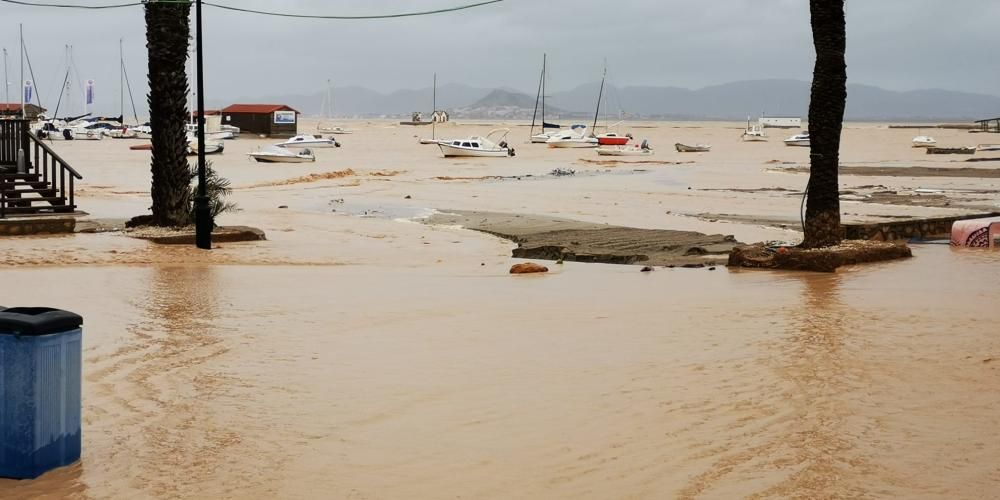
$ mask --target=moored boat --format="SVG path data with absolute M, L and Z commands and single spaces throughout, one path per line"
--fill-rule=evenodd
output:
M 474 136 L 464 139 L 442 140 L 437 143 L 444 157 L 501 157 L 514 156 L 514 150 L 508 147 L 505 139 L 510 129 L 495 129 L 484 137 Z
M 929 136 L 916 136 L 912 141 L 912 147 L 917 148 L 925 148 L 932 147 L 936 146 L 936 140 Z
M 273 146 L 269 146 L 264 149 L 249 153 L 248 156 L 257 162 L 268 163 L 292 163 L 315 162 L 315 155 L 308 149 L 304 149 L 298 153 L 281 147 Z
M 708 144 L 702 144 L 688 145 L 680 143 L 675 143 L 675 147 L 678 152 L 709 152 L 712 146 Z
M 561 132 L 552 136 L 544 142 L 551 148 L 573 148 L 596 147 L 598 144 L 598 138 L 589 135 L 587 125 L 571 125 L 571 130 L 567 132 Z
M 610 145 L 619 146 L 627 144 L 631 137 L 629 134 L 621 135 L 615 132 L 608 132 L 606 133 L 597 135 L 598 143 L 600 145 Z
M 810 147 L 810 142 L 809 133 L 805 131 L 798 134 L 792 136 L 788 138 L 783 141 L 786 146 Z
M 763 129 L 762 125 L 758 124 L 752 124 L 748 116 L 747 126 L 743 133 L 741 138 L 743 142 L 763 142 L 767 141 L 767 137 L 766 133 Z
M 595 149 L 598 155 L 603 156 L 650 156 L 654 154 L 653 150 L 645 139 L 640 145 L 633 144 L 629 145 L 600 146 Z
M 275 146 L 287 148 L 327 148 L 340 147 L 340 145 L 334 138 L 325 138 L 319 135 L 300 134 L 289 139 L 282 143 L 275 144 Z

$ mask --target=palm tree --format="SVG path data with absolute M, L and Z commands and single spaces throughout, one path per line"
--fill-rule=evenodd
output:
M 151 193 L 152 201 L 152 224 L 159 226 L 184 226 L 190 224 L 191 196 L 191 172 L 186 156 L 188 146 L 186 127 L 188 84 L 185 64 L 188 55 L 190 2 L 163 2 L 151 1 L 145 3 L 145 14 L 148 58 L 150 123 L 152 130 Z
M 810 139 L 811 163 L 802 247 L 811 248 L 836 245 L 842 240 L 842 230 L 840 222 L 839 190 L 838 176 L 840 140 L 847 95 L 846 86 L 847 80 L 845 54 L 846 46 L 846 23 L 844 9 L 844 0 L 810 0 L 811 22 L 816 58 L 813 76 L 808 117 Z

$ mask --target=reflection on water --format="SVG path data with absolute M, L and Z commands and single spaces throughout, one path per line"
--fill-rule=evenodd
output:
M 995 460 L 1000 448 L 995 422 L 1000 400 L 995 390 L 1000 339 L 981 325 L 998 323 L 998 254 L 967 254 L 922 247 L 911 261 L 820 274 L 664 269 L 645 274 L 628 267 L 570 264 L 541 279 L 513 279 L 500 268 L 376 268 L 372 266 L 186 266 L 74 270 L 73 282 L 100 281 L 104 297 L 73 297 L 73 291 L 40 287 L 35 296 L 89 304 L 106 315 L 87 331 L 84 462 L 29 483 L 0 481 L 0 497 L 157 498 L 749 498 L 970 497 L 996 489 Z M 66 277 L 58 270 L 33 270 L 39 283 Z

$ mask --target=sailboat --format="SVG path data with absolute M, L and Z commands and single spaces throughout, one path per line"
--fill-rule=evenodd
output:
M 120 108 L 119 123 L 120 127 L 111 129 L 107 133 L 111 138 L 122 139 L 131 139 L 138 138 L 138 134 L 134 129 L 130 129 L 124 122 L 124 95 L 127 88 L 132 106 L 135 123 L 135 127 L 139 125 L 139 122 L 132 93 L 125 66 L 123 48 L 123 42 L 120 38 Z
M 535 111 L 534 109 L 530 135 L 530 143 L 545 143 L 554 136 L 559 134 L 560 125 L 545 123 L 545 87 L 547 59 L 547 54 L 543 54 L 543 65 L 540 77 L 538 92 L 536 96 Z M 539 110 L 539 101 L 541 104 L 541 132 L 535 135 L 534 130 L 536 123 L 536 116 Z M 552 128 L 557 130 L 551 132 L 546 132 L 545 128 Z
M 332 86 L 329 79 L 327 82 L 327 91 L 322 104 L 321 117 L 322 118 L 319 124 L 317 124 L 317 130 L 322 133 L 337 134 L 350 134 L 354 132 L 351 130 L 345 129 L 339 126 L 335 126 L 328 123 L 333 118 L 333 99 Z
M 419 143 L 424 145 L 446 143 L 452 142 L 450 139 L 446 139 L 440 140 L 436 138 L 436 125 L 437 121 L 436 116 L 437 111 L 436 104 L 436 72 L 433 77 L 432 96 L 432 119 L 431 123 L 432 127 L 432 139 L 420 139 Z
M 632 138 L 630 134 L 621 134 L 611 131 L 611 127 L 616 127 L 624 122 L 623 120 L 606 127 L 606 133 L 596 135 L 599 145 L 606 145 L 621 146 L 627 144 Z M 601 85 L 595 113 L 594 126 L 593 130 L 596 132 L 600 109 L 601 99 L 603 95 L 605 99 L 604 92 L 607 71 L 607 66 L 605 62 Z

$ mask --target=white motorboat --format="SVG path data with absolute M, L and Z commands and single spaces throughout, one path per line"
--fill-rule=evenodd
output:
M 277 146 L 287 148 L 327 148 L 340 147 L 340 145 L 334 138 L 325 138 L 320 135 L 299 134 L 282 143 L 274 144 Z
M 209 131 L 206 126 L 205 135 L 206 139 L 218 140 L 217 141 L 234 139 L 235 137 L 232 131 L 222 130 Z M 197 134 L 197 124 L 188 124 L 186 125 L 188 133 Z
M 74 140 L 102 140 L 107 133 L 109 129 L 104 126 L 100 123 L 83 122 L 66 128 L 72 130 Z
M 806 131 L 792 136 L 788 138 L 783 141 L 786 146 L 790 146 L 809 147 L 810 143 L 809 133 Z
M 220 125 L 220 131 L 229 133 L 230 137 L 227 137 L 227 139 L 234 139 L 240 136 L 241 130 L 240 128 L 232 125 Z
M 273 146 L 269 146 L 264 149 L 249 153 L 248 156 L 258 162 L 269 163 L 292 163 L 315 162 L 315 155 L 308 149 L 304 149 L 298 153 L 282 147 Z
M 34 131 L 36 136 L 41 139 L 56 140 L 71 140 L 75 139 L 74 129 L 66 127 L 60 123 L 58 124 L 51 121 L 44 121 Z
M 207 155 L 224 153 L 224 142 L 220 141 L 210 141 L 206 139 L 205 148 L 205 154 Z M 188 144 L 188 155 L 198 155 L 198 140 L 191 140 Z
M 680 143 L 675 143 L 675 149 L 679 152 L 709 152 L 712 146 L 709 144 L 702 144 L 688 145 Z
M 444 157 L 501 157 L 514 156 L 514 150 L 508 147 L 505 139 L 510 129 L 495 129 L 484 137 L 474 136 L 464 139 L 457 139 L 449 141 L 439 141 L 438 145 Z
M 752 124 L 748 117 L 747 126 L 742 135 L 742 141 L 747 142 L 763 142 L 767 141 L 767 135 L 761 124 Z
M 936 146 L 936 140 L 929 136 L 916 136 L 912 141 L 912 147 L 917 148 L 927 148 Z
M 571 125 L 571 130 L 567 132 L 561 132 L 550 137 L 545 143 L 552 148 L 585 148 L 596 147 L 599 143 L 597 138 L 588 134 L 588 127 L 585 125 Z
M 641 144 L 601 146 L 596 149 L 597 154 L 601 156 L 652 156 L 654 153 L 647 140 L 643 140 Z
M 317 126 L 317 130 L 323 133 L 334 134 L 354 134 L 353 130 L 345 129 L 341 127 L 337 126 Z

